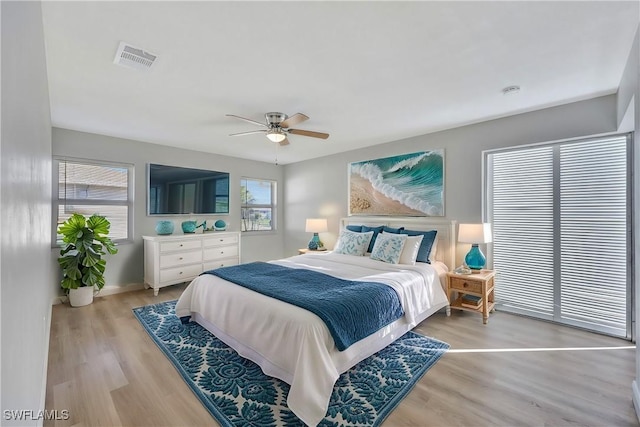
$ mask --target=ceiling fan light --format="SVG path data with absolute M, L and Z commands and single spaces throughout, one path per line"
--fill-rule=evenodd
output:
M 283 141 L 286 137 L 287 136 L 280 131 L 273 130 L 269 130 L 266 135 L 268 139 L 274 142 L 278 143 Z

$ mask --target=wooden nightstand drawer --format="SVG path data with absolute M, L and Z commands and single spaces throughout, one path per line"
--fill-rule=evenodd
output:
M 480 294 L 482 291 L 482 283 L 477 281 L 465 279 L 454 277 L 449 277 L 451 290 L 458 290 L 471 292 Z
M 469 311 L 482 314 L 484 325 L 488 322 L 489 313 L 493 311 L 495 306 L 494 297 L 494 283 L 495 271 L 491 270 L 483 270 L 482 272 L 469 275 L 463 275 L 452 272 L 447 273 L 447 294 L 449 298 L 450 309 L 455 309 L 465 311 Z M 450 310 L 446 313 L 450 316 Z

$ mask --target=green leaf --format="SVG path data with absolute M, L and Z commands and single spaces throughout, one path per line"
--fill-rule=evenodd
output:
M 97 264 L 101 259 L 101 258 L 100 254 L 95 253 L 92 248 L 88 248 L 90 249 L 85 252 L 85 256 L 82 261 L 82 265 L 87 267 L 91 267 Z
M 87 224 L 90 229 L 92 229 L 96 236 L 107 236 L 110 228 L 110 224 L 108 220 L 103 216 L 98 215 L 94 213 L 88 220 Z
M 118 252 L 118 248 L 115 245 L 110 239 L 106 239 L 106 240 L 102 242 L 104 244 L 104 248 L 108 251 L 109 254 L 115 254 Z
M 85 226 L 86 222 L 84 216 L 75 213 L 58 227 L 58 231 L 63 237 L 63 241 L 66 243 L 75 243 L 76 239 L 82 236 L 78 236 L 79 233 L 81 233 Z
M 86 269 L 83 276 L 82 277 L 82 283 L 83 283 L 87 286 L 93 286 L 97 285 L 101 278 L 104 280 L 102 275 L 100 271 L 97 271 L 93 268 L 89 268 L 87 269 Z
M 82 283 L 80 280 L 76 280 L 66 277 L 61 281 L 61 287 L 65 289 L 76 289 L 79 287 L 81 287 Z

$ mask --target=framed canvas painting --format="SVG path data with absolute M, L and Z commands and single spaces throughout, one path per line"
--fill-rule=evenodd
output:
M 372 160 L 349 163 L 349 215 L 423 216 L 444 216 L 444 149 L 433 150 L 400 155 Z

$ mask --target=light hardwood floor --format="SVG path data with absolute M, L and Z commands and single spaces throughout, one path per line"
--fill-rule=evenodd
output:
M 482 317 L 473 313 L 454 311 L 450 318 L 439 312 L 415 328 L 417 332 L 448 342 L 452 348 L 426 374 L 382 425 L 386 426 L 638 426 L 631 395 L 631 384 L 635 375 L 635 349 L 601 350 L 597 347 L 626 347 L 630 342 L 498 312 L 492 315 L 487 325 L 482 325 Z M 69 420 L 45 421 L 45 426 L 210 426 L 216 423 L 134 317 L 131 308 L 180 297 L 184 285 L 162 288 L 158 297 L 148 290 L 96 298 L 93 305 L 77 308 L 59 304 L 53 308 L 46 401 L 46 409 L 69 410 Z M 576 347 L 590 347 L 594 350 L 568 350 Z

